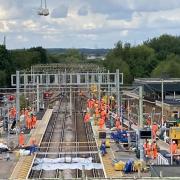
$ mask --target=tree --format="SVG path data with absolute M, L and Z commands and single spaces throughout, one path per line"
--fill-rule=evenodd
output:
M 66 53 L 66 62 L 75 63 L 76 63 L 80 62 L 82 58 L 80 52 L 78 50 L 74 49 L 68 49 Z
M 167 76 L 173 78 L 180 77 L 180 70 L 179 72 L 180 66 L 180 56 L 174 55 L 176 54 L 172 54 L 168 56 L 167 56 L 166 60 L 161 62 L 153 71 L 151 75 L 153 77 L 158 77 Z
M 7 85 L 7 74 L 5 70 L 0 70 L 0 87 L 6 87 Z
M 157 63 L 154 63 L 154 51 L 153 49 L 148 47 L 145 45 L 138 45 L 140 46 L 132 47 L 129 51 L 129 57 L 126 61 L 128 64 L 130 68 L 131 74 L 132 72 L 133 77 L 148 77 L 152 70 L 156 64 Z M 149 66 L 153 62 L 154 64 L 153 67 Z
M 160 61 L 166 59 L 167 55 L 171 54 L 172 53 L 178 55 L 180 55 L 180 37 L 164 34 L 157 38 L 154 38 L 150 40 L 144 42 L 145 45 L 154 49 L 157 57 Z
M 12 62 L 11 59 L 9 51 L 5 48 L 7 47 L 3 45 L 0 45 L 0 82 L 1 80 L 0 85 L 5 87 L 6 86 L 10 85 L 10 80 L 11 80 L 10 76 L 12 71 L 13 71 L 14 67 Z
M 40 62 L 36 62 L 38 63 L 40 63 L 44 64 L 48 63 L 47 52 L 46 54 L 46 49 L 45 49 L 41 47 L 32 47 L 34 48 L 30 48 L 29 51 L 36 52 L 40 53 Z
M 145 45 L 140 45 L 135 47 L 131 47 L 130 43 L 125 43 L 123 48 L 123 44 L 120 40 L 116 45 L 116 47 L 109 52 L 106 57 L 106 60 L 104 64 L 107 69 L 114 70 L 118 68 L 119 69 L 125 74 L 125 79 L 128 83 L 132 81 L 135 77 L 148 77 L 152 71 L 153 69 L 157 64 L 153 49 Z
M 4 70 L 9 69 L 10 65 L 12 65 L 11 62 L 10 56 L 8 51 L 4 45 L 0 45 L 0 70 Z
M 31 67 L 31 65 L 37 64 L 41 62 L 41 57 L 40 52 L 36 51 L 32 51 L 31 49 L 31 51 L 27 50 L 23 49 L 25 50 L 16 50 L 11 51 L 11 57 L 16 68 L 17 69 L 21 70 L 22 69 L 27 69 Z
M 118 70 L 119 68 L 119 70 L 122 74 L 123 72 L 124 78 L 125 83 L 130 83 L 132 81 L 129 66 L 126 62 L 121 59 L 122 58 L 116 57 L 111 51 L 111 54 L 110 52 L 106 58 L 103 63 L 106 68 L 107 69 L 111 71 L 109 72 L 115 72 L 117 68 Z

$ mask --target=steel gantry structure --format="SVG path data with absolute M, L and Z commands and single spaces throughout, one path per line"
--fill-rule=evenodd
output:
M 24 89 L 24 92 L 31 89 L 36 92 L 36 101 L 37 111 L 39 110 L 40 104 L 40 100 L 42 96 L 43 89 L 59 89 L 57 90 L 63 89 L 68 90 L 70 94 L 70 104 L 71 106 L 72 97 L 71 99 L 72 88 L 86 89 L 88 91 L 94 84 L 97 88 L 97 92 L 99 100 L 101 96 L 101 88 L 105 89 L 109 93 L 113 87 L 115 89 L 115 93 L 117 98 L 118 108 L 117 112 L 120 113 L 120 95 L 119 93 L 120 87 L 123 83 L 123 73 L 119 73 L 117 69 L 115 73 L 105 72 L 105 69 L 93 64 L 50 64 L 48 65 L 42 65 L 32 66 L 30 72 L 22 71 L 21 72 L 17 71 L 16 74 L 11 75 L 11 85 L 16 87 L 16 104 L 18 112 L 19 112 L 19 98 L 20 90 Z M 19 119 L 19 113 L 17 114 L 17 119 Z
M 95 72 L 103 73 L 101 72 L 106 72 L 106 70 L 103 66 L 95 65 L 97 64 L 87 63 L 82 64 L 84 63 L 79 64 L 73 63 L 69 64 L 65 63 L 54 63 L 50 64 L 39 64 L 31 66 L 31 73 L 57 73 L 62 72 L 73 73 L 82 72 L 80 73 L 92 72 L 97 73 Z

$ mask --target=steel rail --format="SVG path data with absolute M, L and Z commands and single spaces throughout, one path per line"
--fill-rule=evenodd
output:
M 54 131 L 55 128 L 53 127 L 55 127 L 58 116 L 58 112 L 57 111 L 55 118 L 54 122 L 53 122 L 51 130 L 52 130 L 49 137 L 48 144 L 45 155 L 43 156 L 46 158 L 48 154 L 47 153 L 49 150 L 50 145 L 49 142 L 51 141 Z M 42 175 L 43 174 L 43 170 L 40 170 L 39 177 L 38 177 L 39 179 Z M 61 100 L 59 105 L 59 109 L 61 104 L 62 98 Z
M 60 131 L 60 138 L 59 149 L 58 147 L 59 151 L 58 155 L 59 159 L 61 156 L 60 151 L 61 153 L 63 148 L 63 144 L 62 141 L 63 143 L 64 133 L 65 125 L 65 121 L 67 117 L 66 115 L 67 113 L 67 105 L 65 108 L 65 112 L 64 117 L 62 123 L 62 131 Z M 63 175 L 62 174 L 63 172 L 59 170 L 57 170 L 56 177 L 58 178 L 60 175 L 62 178 Z

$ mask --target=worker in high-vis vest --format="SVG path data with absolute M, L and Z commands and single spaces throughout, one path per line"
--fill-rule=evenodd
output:
M 105 121 L 103 118 L 99 118 L 99 129 L 104 129 Z
M 154 141 L 151 146 L 152 152 L 152 159 L 156 159 L 157 157 L 158 152 L 157 148 L 157 144 L 156 141 Z
M 84 117 L 84 122 L 89 122 L 90 118 L 90 113 L 86 113 Z
M 32 128 L 35 128 L 37 122 L 37 118 L 33 113 L 31 117 L 32 123 Z
M 155 141 L 156 139 L 156 134 L 158 130 L 158 126 L 155 121 L 154 124 L 152 126 L 152 136 Z
M 170 145 L 170 153 L 175 154 L 177 153 L 177 145 L 175 141 L 173 141 Z
M 19 135 L 19 139 L 18 137 L 19 142 L 19 146 L 22 147 L 23 147 L 25 143 L 25 139 L 24 132 L 22 130 L 20 134 Z
M 149 141 L 146 141 L 143 146 L 144 150 L 145 157 L 150 158 L 151 158 L 151 143 L 150 145 Z

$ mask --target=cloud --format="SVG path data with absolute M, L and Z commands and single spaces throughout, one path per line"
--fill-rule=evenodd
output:
M 88 11 L 87 7 L 83 6 L 78 10 L 78 15 L 80 16 L 84 16 L 88 15 Z
M 145 12 L 162 11 L 171 10 L 175 8 L 180 8 L 180 5 L 179 0 L 170 0 L 172 1 L 166 0 L 150 0 L 152 1 L 146 0 L 122 0 L 124 1 L 116 0 L 104 0 L 102 4 L 102 1 L 90 0 L 88 0 L 92 12 L 97 13 L 104 14 L 108 15 L 108 18 L 111 19 L 130 19 L 133 12 Z
M 37 15 L 37 10 L 40 5 L 40 0 L 33 0 L 29 1 L 23 0 L 0 0 L 0 37 L 7 36 L 7 41 L 9 41 L 8 47 L 12 48 L 23 47 L 29 47 L 39 45 L 46 47 L 89 47 L 93 48 L 95 45 L 99 47 L 111 47 L 119 40 L 134 43 L 141 42 L 149 38 L 165 33 L 169 33 L 177 35 L 179 34 L 180 24 L 180 5 L 179 0 L 119 0 L 72 0 L 74 1 L 68 0 L 47 0 L 47 5 L 51 15 L 46 17 Z
M 51 14 L 51 17 L 54 18 L 66 18 L 68 14 L 68 7 L 66 5 L 62 5 L 54 9 L 53 10 Z
M 27 42 L 28 40 L 28 38 L 21 35 L 18 35 L 17 38 L 17 40 L 23 42 Z

